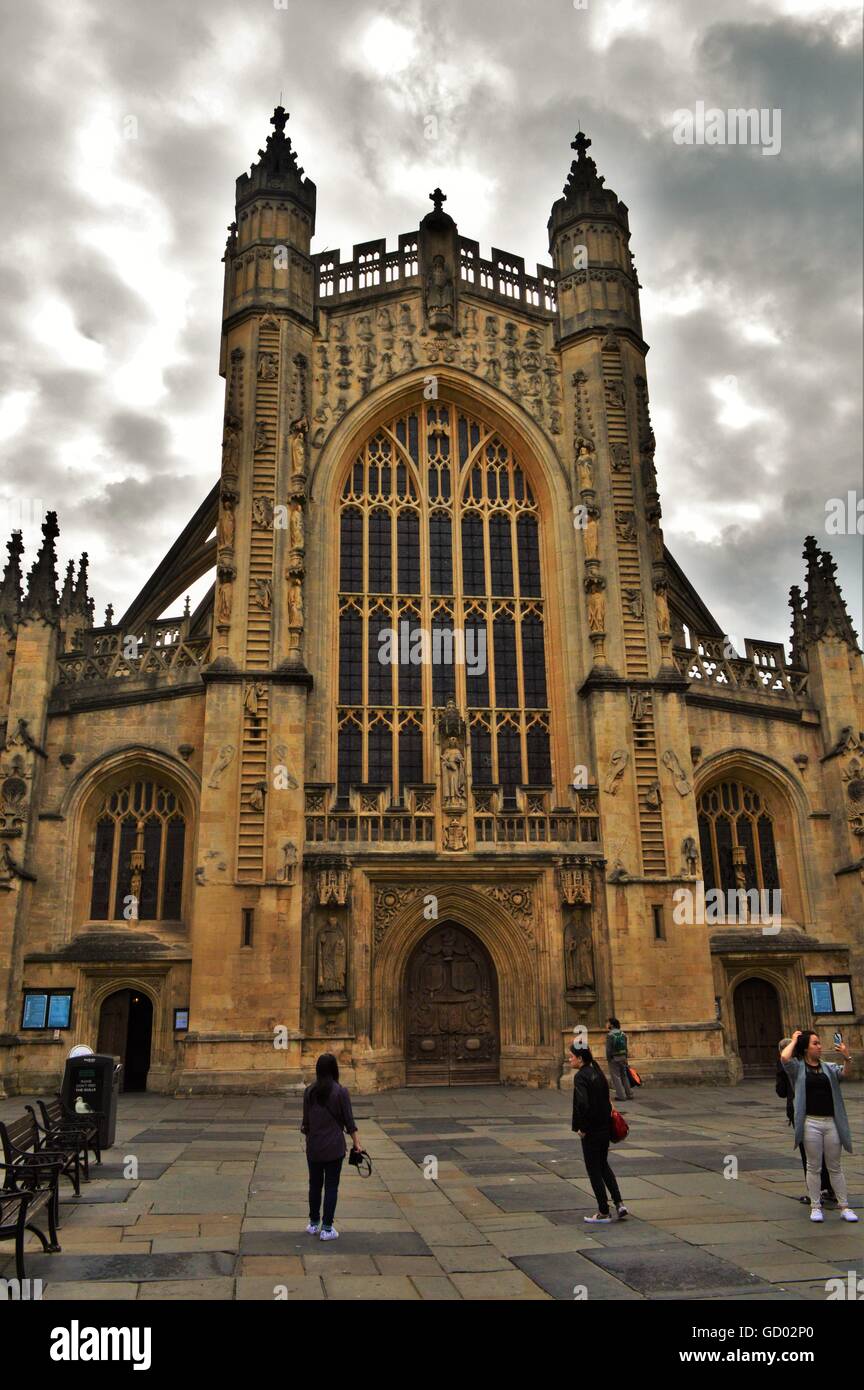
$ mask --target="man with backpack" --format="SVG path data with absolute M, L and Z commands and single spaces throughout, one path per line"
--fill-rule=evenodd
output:
M 606 1058 L 615 1088 L 615 1100 L 631 1100 L 632 1093 L 628 1075 L 628 1044 L 626 1035 L 621 1028 L 619 1020 L 611 1016 L 607 1021 Z

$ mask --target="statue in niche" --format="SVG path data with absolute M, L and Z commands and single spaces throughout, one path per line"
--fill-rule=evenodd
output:
M 252 497 L 252 516 L 254 525 L 263 529 L 271 529 L 273 524 L 274 506 L 272 499 L 264 494 L 259 494 Z
M 667 749 L 662 756 L 662 762 L 672 775 L 675 787 L 681 796 L 687 796 L 691 789 L 689 781 L 676 755 L 673 750 Z
M 465 760 L 456 737 L 450 736 L 441 756 L 442 784 L 443 805 L 464 805 L 466 789 L 465 778 Z
M 237 418 L 230 414 L 225 417 L 223 434 L 222 451 L 222 462 L 223 472 L 230 474 L 236 473 L 238 468 L 240 423 Z
M 269 444 L 269 436 L 265 424 L 259 420 L 255 426 L 255 430 L 253 450 L 257 453 L 267 449 Z
M 229 625 L 231 620 L 233 594 L 233 572 L 228 571 L 220 573 L 217 603 L 217 623 Z
M 267 785 L 266 781 L 263 780 L 256 783 L 249 795 L 248 802 L 249 808 L 257 813 L 263 813 Z
M 580 449 L 577 460 L 578 479 L 580 491 L 594 491 L 593 467 L 594 463 L 594 453 Z M 580 438 L 580 444 L 591 443 Z
M 235 534 L 234 494 L 226 491 L 222 496 L 222 503 L 219 514 L 217 529 L 217 550 L 233 550 Z
M 289 516 L 289 538 L 291 550 L 299 552 L 304 551 L 304 519 L 302 506 L 296 505 L 291 508 Z
M 454 314 L 454 300 L 453 281 L 445 263 L 444 257 L 439 253 L 434 256 L 426 283 L 426 308 L 430 326 L 436 329 L 452 327 Z
M 586 988 L 593 989 L 595 982 L 594 978 L 593 951 L 590 927 L 586 924 L 577 927 L 574 923 L 569 923 L 565 933 L 565 977 L 567 988 L 571 990 Z
M 605 596 L 603 591 L 604 585 L 602 580 L 598 581 L 593 581 L 588 589 L 588 624 L 589 634 L 605 634 Z
M 318 995 L 335 994 L 344 994 L 346 987 L 347 948 L 344 933 L 336 917 L 330 916 L 326 925 L 319 933 L 317 944 L 316 979 L 316 987 Z
M 291 446 L 290 444 L 292 471 L 293 479 L 300 483 L 305 483 L 307 467 L 307 459 L 306 450 L 308 427 L 308 421 L 304 415 L 291 422 L 290 428 Z
M 665 584 L 661 583 L 655 586 L 655 603 L 657 618 L 658 631 L 661 636 L 669 636 L 671 632 L 670 623 L 670 614 Z
M 662 793 L 660 783 L 658 779 L 654 779 L 649 786 L 645 795 L 645 804 L 648 809 L 653 810 L 659 810 L 662 802 Z
M 296 628 L 302 628 L 304 619 L 303 610 L 302 582 L 298 576 L 292 576 L 289 583 L 288 596 L 288 617 L 289 627 Z
M 598 509 L 590 506 L 587 510 L 587 517 L 584 532 L 585 561 L 597 561 L 599 557 L 599 534 L 598 519 L 600 514 Z
M 664 561 L 664 541 L 662 531 L 658 524 L 653 524 L 649 529 L 649 540 L 652 562 L 656 564 L 662 564 Z
M 277 364 L 275 356 L 271 353 L 267 352 L 261 352 L 258 357 L 257 374 L 259 380 L 274 381 L 277 377 Z

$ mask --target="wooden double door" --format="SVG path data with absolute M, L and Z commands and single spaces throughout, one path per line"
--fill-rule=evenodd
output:
M 734 1005 L 739 1054 L 745 1075 L 766 1076 L 774 1074 L 779 1053 L 778 1044 L 783 1035 L 781 1014 L 777 991 L 767 980 L 754 977 L 741 982 L 735 990 Z
M 497 984 L 494 967 L 484 947 L 467 929 L 450 922 L 433 928 L 415 950 L 409 963 L 406 980 L 406 1084 L 411 1085 L 459 1085 L 496 1083 L 500 1080 Z

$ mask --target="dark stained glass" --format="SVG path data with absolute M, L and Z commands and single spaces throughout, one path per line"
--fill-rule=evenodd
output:
M 491 748 L 491 733 L 482 727 L 474 726 L 471 731 L 471 764 L 473 784 L 479 786 L 490 785 L 493 781 L 493 772 Z
M 136 827 L 134 822 L 125 821 L 120 825 L 120 833 L 114 919 L 124 919 L 124 910 L 131 915 L 126 919 L 131 921 L 135 906 L 126 901 L 131 895 L 131 856 L 136 840 Z
M 419 517 L 416 511 L 404 509 L 398 513 L 397 524 L 398 591 L 403 594 L 415 595 L 420 593 L 420 540 Z
M 474 708 L 486 708 L 489 704 L 489 662 L 486 621 L 481 615 L 472 613 L 466 617 L 464 626 L 466 654 L 466 689 L 468 706 Z
M 711 832 L 711 821 L 706 815 L 700 815 L 698 819 L 702 877 L 706 894 L 716 888 Z
M 339 701 L 343 704 L 362 704 L 362 667 L 363 663 L 362 642 L 363 623 L 361 615 L 353 611 L 340 614 L 339 627 Z
M 413 725 L 408 725 L 399 731 L 399 783 L 401 789 L 408 784 L 423 783 L 423 764 L 422 731 Z
M 140 920 L 154 920 L 158 914 L 158 887 L 162 840 L 162 821 L 154 820 L 147 822 L 144 828 L 144 866 L 142 874 L 138 915 Z
M 547 697 L 543 622 L 535 615 L 530 613 L 523 616 L 521 626 L 524 686 L 525 695 L 524 702 L 526 708 L 546 708 Z
M 528 782 L 535 785 L 546 785 L 552 782 L 549 738 L 548 731 L 536 726 L 529 729 L 526 735 L 528 767 Z
M 780 884 L 772 822 L 769 817 L 763 814 L 759 816 L 757 824 L 759 845 L 762 867 L 764 888 L 769 891 L 780 890 Z
M 532 516 L 520 516 L 517 521 L 517 540 L 520 592 L 522 596 L 539 597 L 542 591 L 541 586 L 538 528 L 537 520 Z
M 504 515 L 495 515 L 490 518 L 489 527 L 490 565 L 492 592 L 494 596 L 512 596 L 514 592 L 512 548 L 510 518 Z
M 369 519 L 369 591 L 373 593 L 390 593 L 392 582 L 391 555 L 391 521 L 389 512 L 379 508 L 371 512 Z
M 392 732 L 387 726 L 377 724 L 369 731 L 368 742 L 368 755 L 369 765 L 367 781 L 373 784 L 390 784 L 392 780 Z
M 452 523 L 449 514 L 437 511 L 432 514 L 429 521 L 430 541 L 430 567 L 431 589 L 433 595 L 451 595 L 453 590 L 452 557 Z
M 522 782 L 521 740 L 518 730 L 509 725 L 505 725 L 497 730 L 498 781 L 505 796 L 511 799 L 515 794 L 516 787 Z
M 165 851 L 165 869 L 163 895 L 162 918 L 169 920 L 179 920 L 181 916 L 183 872 L 185 839 L 185 825 L 182 820 L 174 819 L 169 822 L 166 828 Z
M 485 573 L 482 517 L 476 513 L 469 513 L 463 516 L 461 529 L 462 549 L 463 587 L 465 594 L 476 595 L 485 593 L 486 584 Z
M 341 794 L 346 794 L 350 786 L 358 784 L 362 781 L 362 752 L 361 731 L 355 724 L 349 724 L 339 729 L 338 742 L 338 786 Z
M 94 858 L 90 913 L 91 920 L 107 920 L 109 915 L 109 899 L 115 829 L 114 819 L 97 823 Z
M 515 626 L 508 614 L 498 614 L 494 621 L 494 648 L 496 705 L 500 708 L 517 708 L 519 704 L 518 691 L 518 674 L 516 656 Z
M 391 615 L 385 610 L 377 609 L 370 614 L 368 636 L 368 702 L 372 705 L 392 705 L 392 667 L 398 660 L 398 631 L 395 637 L 391 637 L 392 627 Z

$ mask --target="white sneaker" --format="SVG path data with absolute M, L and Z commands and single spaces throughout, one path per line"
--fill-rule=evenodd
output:
M 820 1223 L 824 1221 L 824 1215 L 821 1207 L 813 1207 L 810 1214 L 810 1218 L 811 1222 L 818 1222 Z
M 310 1222 L 306 1228 L 306 1233 L 312 1235 L 318 1234 L 320 1230 L 320 1223 L 314 1223 Z
M 339 1238 L 339 1232 L 334 1228 L 327 1230 L 322 1227 L 319 1237 L 321 1241 L 327 1241 Z
M 593 1215 L 584 1216 L 583 1220 L 588 1223 L 593 1224 L 611 1224 L 611 1214 L 603 1215 L 599 1213 Z
M 854 1211 L 847 1207 L 841 1211 L 841 1218 L 846 1221 L 851 1222 L 858 1222 L 859 1218 Z

